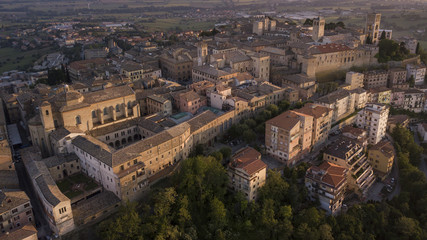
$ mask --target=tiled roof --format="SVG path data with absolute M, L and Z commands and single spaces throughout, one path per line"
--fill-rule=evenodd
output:
M 267 166 L 261 159 L 261 154 L 257 151 L 254 149 L 250 147 L 246 147 L 246 148 L 240 150 L 234 155 L 233 156 L 233 160 L 234 161 L 230 162 L 230 167 L 243 169 L 249 176 L 267 167 Z
M 79 160 L 79 158 L 73 153 L 71 154 L 61 155 L 57 155 L 43 159 L 42 161 L 45 163 L 47 168 L 50 168 L 58 166 L 66 162 L 69 162 Z
M 341 136 L 337 141 L 336 139 L 335 144 L 330 145 L 326 150 L 325 153 L 342 159 L 347 159 L 346 153 L 350 151 L 351 149 L 355 148 L 359 149 L 360 147 L 356 140 L 343 136 Z
M 348 46 L 341 44 L 330 43 L 330 44 L 316 46 L 312 48 L 310 52 L 315 55 L 317 54 L 321 54 L 330 53 L 339 52 L 351 50 Z
M 383 140 L 372 146 L 369 150 L 370 151 L 376 150 L 382 152 L 385 156 L 389 157 L 393 157 L 395 153 L 394 148 L 390 141 L 386 140 Z
M 204 126 L 209 123 L 213 121 L 217 118 L 217 115 L 211 111 L 208 110 L 196 116 L 188 121 L 186 122 L 189 124 L 191 133 L 195 132 L 196 131 Z
M 303 108 L 295 110 L 293 111 L 298 112 L 311 116 L 312 116 L 315 118 L 319 118 L 333 110 L 327 107 L 311 103 L 308 104 L 306 104 Z
M 106 101 L 112 99 L 128 96 L 133 95 L 135 94 L 131 87 L 124 85 L 125 86 L 120 86 L 109 88 L 102 90 L 83 94 L 84 98 L 84 102 L 87 103 L 91 104 Z
M 78 136 L 72 140 L 72 144 L 86 152 L 90 153 L 91 155 L 109 166 L 113 166 L 112 163 L 112 151 L 114 151 L 114 149 L 110 147 L 106 144 L 93 137 L 89 136 Z
M 31 238 L 34 234 L 34 239 L 37 239 L 37 231 L 31 223 L 28 223 L 20 228 L 9 231 L 8 234 L 4 234 L 0 235 L 0 240 L 14 240 L 29 239 L 33 239 Z
M 289 130 L 293 129 L 296 125 L 300 123 L 300 120 L 298 115 L 290 111 L 288 111 L 286 112 L 281 114 L 267 121 L 266 124 L 270 124 L 274 126 L 276 126 L 283 129 Z
M 28 196 L 27 195 L 24 191 L 4 191 L 0 192 L 0 214 L 2 214 L 13 209 L 22 205 L 30 201 Z
M 339 187 L 342 183 L 343 184 L 346 180 L 347 169 L 329 162 L 328 161 L 324 161 L 321 165 L 317 166 L 313 166 L 308 169 L 306 175 L 308 177 L 313 178 L 335 188 Z
M 66 127 L 61 127 L 52 132 L 51 132 L 49 136 L 55 140 L 58 141 L 62 139 L 71 133 L 82 133 L 84 132 L 77 127 L 72 126 L 68 126 Z
M 347 97 L 350 95 L 348 91 L 343 89 L 339 89 L 320 98 L 315 101 L 328 104 L 333 104 L 337 102 L 337 101 Z

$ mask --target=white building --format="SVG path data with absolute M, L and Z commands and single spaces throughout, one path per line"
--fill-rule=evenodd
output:
M 389 112 L 389 106 L 382 104 L 377 104 L 369 103 L 364 109 L 359 112 L 357 116 L 356 123 L 358 127 L 367 130 L 368 134 L 368 143 L 374 145 L 381 141 L 384 136 L 386 131 Z
M 407 79 L 408 79 L 412 76 L 414 77 L 415 81 L 415 85 L 423 85 L 426 73 L 426 66 L 422 65 L 419 65 L 407 64 L 406 68 L 407 70 Z

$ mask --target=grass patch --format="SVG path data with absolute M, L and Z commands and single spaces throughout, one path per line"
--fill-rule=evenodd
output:
M 27 70 L 32 67 L 34 62 L 44 55 L 50 53 L 54 51 L 50 46 L 49 48 L 39 49 L 26 51 L 22 51 L 18 49 L 10 48 L 0 48 L 0 73 L 13 70 Z
M 90 191 L 98 187 L 98 185 L 95 181 L 84 174 L 82 173 L 77 173 L 57 182 L 58 187 L 64 195 L 71 199 L 80 195 L 84 193 L 84 191 Z M 72 189 L 75 184 L 83 184 L 83 189 Z

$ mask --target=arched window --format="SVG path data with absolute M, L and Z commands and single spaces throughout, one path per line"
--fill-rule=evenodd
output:
M 92 118 L 97 118 L 96 111 L 94 109 L 92 112 Z
M 76 118 L 76 122 L 77 126 L 79 124 L 81 124 L 81 119 L 80 115 L 77 115 Z
M 130 100 L 127 104 L 128 109 L 131 109 L 131 103 Z
M 120 112 L 120 105 L 118 103 L 116 106 L 116 112 Z
M 108 110 L 106 106 L 103 110 L 103 114 L 106 115 L 108 115 Z
M 45 111 L 46 115 L 49 115 L 49 111 L 47 110 Z

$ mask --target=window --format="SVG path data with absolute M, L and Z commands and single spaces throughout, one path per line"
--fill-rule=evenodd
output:
M 81 124 L 81 120 L 80 115 L 77 115 L 76 118 L 76 123 L 77 125 Z
M 46 115 L 49 115 L 49 111 L 47 109 L 46 111 Z
M 96 118 L 97 117 L 96 112 L 94 109 L 92 112 L 92 118 Z
M 31 204 L 28 203 L 24 204 L 24 208 L 28 208 L 30 205 Z
M 106 115 L 108 115 L 108 110 L 106 106 L 103 110 L 103 114 Z
M 18 208 L 17 210 L 16 208 L 12 210 L 12 213 L 14 213 L 18 212 Z
M 118 103 L 116 106 L 116 112 L 120 112 L 120 105 Z

